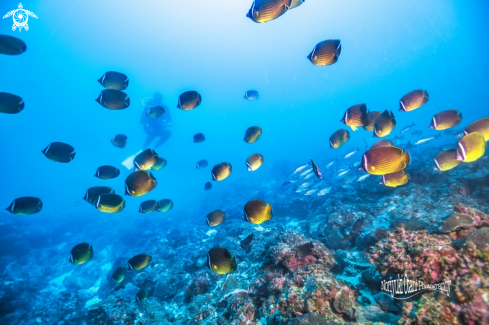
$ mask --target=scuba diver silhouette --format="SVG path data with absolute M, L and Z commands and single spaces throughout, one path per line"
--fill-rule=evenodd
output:
M 171 137 L 171 133 L 168 128 L 171 126 L 171 117 L 170 112 L 168 107 L 162 103 L 162 95 L 159 93 L 155 93 L 152 97 L 148 97 L 143 99 L 142 103 L 144 107 L 142 113 L 140 123 L 142 125 L 147 137 L 144 143 L 144 148 L 149 148 L 150 144 L 157 138 L 159 138 L 153 148 L 154 149 L 158 148 L 164 143 Z M 165 113 L 161 117 L 157 118 L 151 118 L 147 115 L 149 108 L 155 106 L 161 106 L 165 109 Z

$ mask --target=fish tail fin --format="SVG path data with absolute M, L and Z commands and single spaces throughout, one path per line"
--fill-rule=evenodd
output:
M 357 129 L 357 127 L 355 126 L 351 126 L 351 129 L 354 131 L 358 130 Z
M 73 160 L 75 158 L 76 152 L 72 152 L 74 153 L 70 154 L 70 159 Z
M 403 161 L 406 163 L 406 167 L 410 164 L 411 160 L 411 159 L 410 155 L 408 151 L 406 151 L 402 157 L 403 157 Z
M 130 98 L 128 97 L 126 101 L 126 105 L 128 105 L 125 107 L 129 107 L 130 105 Z
M 127 79 L 125 83 L 126 89 L 128 87 L 129 83 L 129 79 Z
M 458 116 L 459 120 L 462 120 L 462 114 L 461 112 Z

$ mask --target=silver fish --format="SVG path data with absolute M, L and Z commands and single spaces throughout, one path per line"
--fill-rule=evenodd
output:
M 307 195 L 305 196 L 313 194 L 318 191 L 316 190 L 318 189 L 313 189 L 308 191 L 303 195 Z
M 304 180 L 306 180 L 316 175 L 313 174 L 315 173 L 311 173 L 307 175 L 304 177 Z
M 328 168 L 332 166 L 335 162 L 335 160 L 332 161 L 328 164 L 327 164 L 325 168 Z
M 343 176 L 347 174 L 349 171 L 350 173 L 350 169 L 344 171 L 342 171 L 335 176 L 338 177 L 338 178 Z
M 357 148 L 357 149 L 347 154 L 342 158 L 345 159 L 346 159 L 350 157 L 358 151 L 359 151 L 359 148 Z
M 336 171 L 340 172 L 343 171 L 351 169 L 351 166 L 339 166 L 339 167 Z
M 345 184 L 349 184 L 353 182 L 357 179 L 356 175 L 352 175 L 354 176 L 351 176 L 347 178 L 346 177 Z
M 303 176 L 313 171 L 312 170 L 312 169 L 313 168 L 309 169 L 301 173 L 300 176 Z
M 360 182 L 366 179 L 370 176 L 370 174 L 366 174 L 364 175 L 359 177 L 359 178 L 356 180 Z
M 299 187 L 296 191 L 296 193 L 300 193 L 306 190 L 306 188 Z
M 415 126 L 417 125 L 413 122 L 413 124 L 411 125 L 409 125 L 404 128 L 400 131 L 401 134 L 408 131 L 410 129 Z
M 461 138 L 465 135 L 464 131 L 460 131 L 462 132 L 459 132 L 453 135 L 455 136 L 452 137 L 457 138 Z
M 310 186 L 313 182 L 307 182 L 302 184 L 298 187 L 302 187 L 305 188 Z
M 323 189 L 318 192 L 318 196 L 322 196 L 329 193 L 332 188 L 330 185 L 329 187 L 327 187 Z
M 293 174 L 295 174 L 301 171 L 308 166 L 310 165 L 307 164 L 305 165 L 304 165 L 300 167 L 299 167 L 295 170 Z
M 358 162 L 352 164 L 353 168 L 358 168 L 360 166 L 361 162 L 362 161 Z
M 342 186 L 343 188 L 351 190 L 353 189 L 357 189 L 356 188 L 350 185 L 346 184 Z
M 431 138 L 427 138 L 419 140 L 414 143 L 415 145 L 419 145 L 430 141 L 436 138 L 434 137 L 429 137 Z

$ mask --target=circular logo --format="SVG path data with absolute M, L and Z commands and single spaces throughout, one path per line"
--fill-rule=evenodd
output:
M 23 27 L 27 24 L 28 19 L 28 15 L 25 10 L 21 9 L 17 9 L 14 14 L 13 17 L 13 18 L 15 25 L 22 28 Z

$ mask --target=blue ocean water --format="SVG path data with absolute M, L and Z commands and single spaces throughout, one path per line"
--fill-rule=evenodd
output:
M 34 196 L 42 199 L 44 206 L 40 213 L 27 216 L 15 216 L 2 209 L 0 223 L 2 272 L 8 273 L 8 267 L 20 263 L 16 270 L 26 268 L 22 278 L 36 284 L 17 287 L 15 297 L 3 288 L 2 316 L 6 323 L 28 323 L 28 318 L 11 318 L 17 311 L 27 309 L 29 297 L 34 297 L 58 274 L 52 260 L 68 262 L 71 247 L 82 241 L 94 243 L 95 259 L 110 270 L 116 256 L 126 257 L 148 247 L 146 240 L 154 234 L 163 240 L 168 229 L 190 227 L 205 227 L 206 207 L 239 207 L 228 214 L 243 223 L 242 201 L 236 202 L 238 193 L 249 199 L 256 193 L 274 192 L 297 167 L 307 164 L 312 157 L 320 169 L 357 148 L 361 149 L 348 163 L 359 162 L 366 142 L 370 147 L 377 139 L 365 130 L 350 131 L 351 140 L 338 150 L 329 149 L 329 136 L 338 129 L 348 127 L 339 122 L 348 106 L 365 102 L 370 111 L 393 110 L 398 124 L 389 140 L 403 127 L 415 122 L 425 138 L 438 133 L 428 128 L 433 115 L 441 110 L 456 109 L 464 114 L 459 128 L 488 115 L 487 94 L 489 67 L 487 63 L 489 27 L 487 19 L 489 4 L 483 1 L 469 2 L 440 0 L 418 1 L 325 1 L 309 0 L 275 20 L 260 25 L 246 17 L 252 1 L 194 1 L 71 1 L 48 0 L 22 2 L 23 6 L 37 15 L 39 19 L 29 18 L 29 31 L 11 31 L 11 17 L 0 20 L 0 33 L 22 39 L 27 45 L 27 51 L 19 56 L 0 55 L 0 91 L 22 96 L 26 107 L 20 114 L 0 116 L 1 152 L 0 206 L 5 208 L 17 197 Z M 126 197 L 126 208 L 119 214 L 104 214 L 82 200 L 88 187 L 108 185 L 119 194 L 124 193 L 124 180 L 131 172 L 120 163 L 143 148 L 147 135 L 139 121 L 145 109 L 142 100 L 160 92 L 171 115 L 170 138 L 155 150 L 168 161 L 167 167 L 153 173 L 158 182 L 156 189 L 141 197 Z M 129 77 L 130 108 L 118 111 L 107 110 L 95 101 L 103 88 L 97 81 L 106 71 L 120 71 Z M 342 49 L 338 62 L 330 66 L 317 67 L 306 58 L 317 43 L 327 39 L 341 39 Z M 68 164 L 56 163 L 47 159 L 40 151 L 56 140 L 75 147 L 77 157 Z M 400 98 L 413 89 L 427 89 L 430 101 L 421 108 L 411 112 L 398 112 Z M 138 214 L 139 204 L 148 199 L 172 199 L 175 207 L 168 213 Z M 203 103 L 194 110 L 184 111 L 177 108 L 178 96 L 189 89 L 201 93 Z M 225 181 L 212 182 L 212 190 L 204 192 L 204 184 L 212 180 L 211 167 L 226 161 L 234 168 Z M 112 165 L 121 169 L 121 176 L 111 180 L 101 180 L 93 176 L 101 165 Z M 243 141 L 246 128 L 257 124 L 264 130 L 260 140 L 250 145 Z M 248 172 L 244 160 L 253 153 L 263 154 L 265 163 L 256 171 Z M 128 135 L 128 145 L 123 149 L 115 148 L 110 141 L 118 133 Z M 0 3 L 2 15 L 18 7 L 18 3 L 8 0 Z M 245 101 L 244 93 L 254 88 L 261 94 L 257 101 Z M 28 280 L 32 259 L 42 257 L 33 264 L 40 268 L 33 279 Z M 458 139 L 447 137 L 436 141 L 436 146 L 457 143 Z M 200 159 L 209 160 L 209 167 L 197 170 L 195 166 Z M 203 133 L 207 139 L 201 143 L 192 142 L 195 133 Z M 98 253 L 111 246 L 110 257 Z M 361 199 L 362 192 L 353 191 L 348 194 Z M 410 130 L 401 144 L 412 138 Z M 279 212 L 274 221 L 281 224 Z M 91 299 L 88 293 L 79 301 Z M 147 231 L 159 231 L 148 236 Z M 163 259 L 154 262 L 165 264 Z

